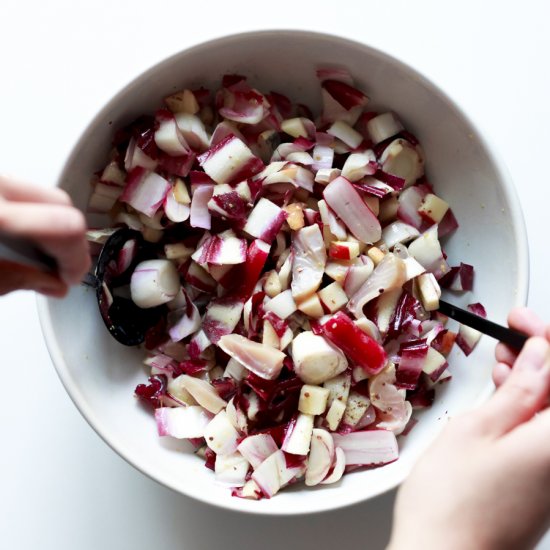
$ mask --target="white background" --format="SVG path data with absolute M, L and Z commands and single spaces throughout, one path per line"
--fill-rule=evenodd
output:
M 202 40 L 243 30 L 290 27 L 331 32 L 369 43 L 411 64 L 447 91 L 475 120 L 504 158 L 516 184 L 526 220 L 531 253 L 531 286 L 529 304 L 550 321 L 550 301 L 547 284 L 550 118 L 550 33 L 548 29 L 550 6 L 544 2 L 469 1 L 449 2 L 415 0 L 314 2 L 208 1 L 40 1 L 0 0 L 0 169 L 45 185 L 52 185 L 73 143 L 98 109 L 118 90 L 141 71 L 173 53 Z M 324 515 L 281 520 L 246 516 L 215 510 L 164 489 L 130 467 L 102 442 L 77 412 L 58 380 L 43 343 L 37 319 L 34 296 L 26 292 L 0 298 L 0 434 L 0 544 L 4 549 L 147 549 L 152 548 L 193 550 L 242 549 L 273 549 L 383 548 L 390 532 L 392 493 L 364 505 Z M 550 549 L 550 539 L 540 547 Z

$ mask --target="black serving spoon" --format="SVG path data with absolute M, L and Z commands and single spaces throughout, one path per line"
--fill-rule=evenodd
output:
M 439 300 L 439 311 L 445 315 L 467 326 L 493 338 L 503 343 L 516 350 L 520 351 L 528 338 L 528 336 L 511 328 L 505 327 L 442 300 Z
M 96 269 L 94 274 L 90 273 L 85 276 L 83 284 L 93 287 L 97 293 L 99 305 L 105 322 L 111 333 L 117 340 L 126 345 L 135 345 L 142 342 L 147 328 L 157 322 L 161 313 L 161 307 L 153 310 L 143 310 L 134 305 L 129 299 L 119 299 L 107 318 L 103 304 L 104 296 L 101 291 L 102 282 L 105 274 L 105 269 L 114 252 L 129 238 L 136 238 L 144 251 L 137 256 L 142 257 L 153 257 L 151 252 L 143 241 L 139 232 L 126 229 L 122 229 L 117 231 L 109 238 L 98 260 Z M 439 311 L 445 315 L 465 325 L 508 345 L 516 350 L 520 350 L 527 340 L 528 336 L 515 330 L 497 324 L 440 299 L 439 304 Z M 46 255 L 26 240 L 9 237 L 0 234 L 0 259 L 10 260 L 50 271 L 55 270 L 55 261 Z
M 134 346 L 143 342 L 148 329 L 156 325 L 164 314 L 166 308 L 162 306 L 146 309 L 138 308 L 128 296 L 116 292 L 129 284 L 131 274 L 137 263 L 143 260 L 155 258 L 156 254 L 151 245 L 144 241 L 140 232 L 127 229 L 119 229 L 109 237 L 102 249 L 93 272 L 85 275 L 82 284 L 91 287 L 95 290 L 101 316 L 108 330 L 117 341 L 128 346 Z M 27 240 L 0 234 L 0 260 L 6 260 L 50 272 L 55 272 L 57 268 L 56 261 Z M 110 263 L 116 260 L 116 255 L 125 243 L 132 238 L 137 242 L 137 252 L 133 260 L 123 273 L 111 276 Z
M 23 239 L 10 236 L 0 232 L 0 259 L 51 272 L 56 270 L 57 265 L 55 260 L 43 252 L 30 241 Z

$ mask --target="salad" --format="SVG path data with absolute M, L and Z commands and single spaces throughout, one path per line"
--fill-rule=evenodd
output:
M 135 395 L 153 409 L 160 436 L 189 440 L 219 482 L 230 487 L 234 496 L 250 499 L 270 498 L 287 485 L 302 480 L 309 486 L 334 483 L 353 469 L 385 465 L 398 459 L 397 436 L 408 432 L 414 424 L 412 411 L 432 405 L 436 385 L 449 380 L 447 357 L 456 342 L 469 355 L 481 335 L 465 326 L 453 333 L 437 310 L 442 286 L 456 291 L 472 290 L 474 273 L 471 265 L 450 266 L 440 241 L 459 228 L 452 211 L 424 175 L 425 156 L 415 136 L 405 129 L 396 113 L 369 111 L 367 96 L 356 87 L 348 71 L 336 69 L 317 70 L 323 107 L 319 116 L 277 92 L 263 93 L 251 87 L 243 75 L 225 75 L 217 92 L 185 89 L 166 98 L 154 116 L 143 116 L 116 133 L 110 162 L 95 176 L 88 210 L 112 215 L 112 227 L 90 231 L 88 238 L 102 248 L 99 299 L 101 313 L 114 336 L 125 344 L 144 343 L 149 379 L 135 388 Z M 484 315 L 481 304 L 471 304 L 473 312 Z M 131 321 L 132 330 L 119 330 L 123 321 Z

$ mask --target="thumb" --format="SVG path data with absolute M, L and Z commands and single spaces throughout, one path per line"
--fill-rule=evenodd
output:
M 477 417 L 485 433 L 498 437 L 508 432 L 528 420 L 541 409 L 545 406 L 550 392 L 550 346 L 547 340 L 541 337 L 532 337 L 526 343 L 515 362 L 510 374 L 488 402 L 479 409 Z
M 0 260 L 0 296 L 16 290 L 33 290 L 49 296 L 58 297 L 64 297 L 68 289 L 67 285 L 63 282 L 54 274 L 49 273 L 27 266 L 8 261 Z

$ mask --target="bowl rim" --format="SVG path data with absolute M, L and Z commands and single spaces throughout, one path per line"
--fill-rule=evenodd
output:
M 229 34 L 199 42 L 161 59 L 134 77 L 106 103 L 84 128 L 63 165 L 56 180 L 56 186 L 60 185 L 68 168 L 75 160 L 77 151 L 110 109 L 119 102 L 136 83 L 145 79 L 162 65 L 169 63 L 181 56 L 203 48 L 225 45 L 246 38 L 286 34 L 293 37 L 297 36 L 327 39 L 335 43 L 362 48 L 370 54 L 397 67 L 401 71 L 417 79 L 439 96 L 450 109 L 469 126 L 474 137 L 480 144 L 499 177 L 506 200 L 510 208 L 510 216 L 513 221 L 513 235 L 518 245 L 517 290 L 514 301 L 516 306 L 526 305 L 529 288 L 529 255 L 526 226 L 518 195 L 506 166 L 490 144 L 478 125 L 440 86 L 426 77 L 416 68 L 393 54 L 389 54 L 364 42 L 348 38 L 335 33 L 303 30 L 298 28 L 282 28 L 247 31 Z M 218 502 L 208 497 L 208 491 L 191 490 L 187 492 L 182 491 L 170 476 L 150 471 L 117 439 L 108 435 L 108 430 L 99 419 L 86 400 L 68 369 L 54 332 L 50 309 L 51 298 L 37 295 L 37 306 L 40 325 L 51 360 L 66 391 L 80 413 L 104 442 L 128 463 L 154 481 L 182 495 L 220 509 L 265 516 L 296 516 L 326 512 L 359 504 L 386 493 L 398 487 L 408 476 L 410 467 L 388 485 L 373 492 L 367 497 L 358 493 L 349 492 L 350 496 L 346 503 L 332 503 L 331 499 L 316 499 L 311 509 L 287 510 L 273 510 L 260 507 L 254 509 L 245 505 L 242 499 L 234 498 L 227 502 Z M 494 390 L 489 383 L 472 406 L 476 406 L 487 400 Z

